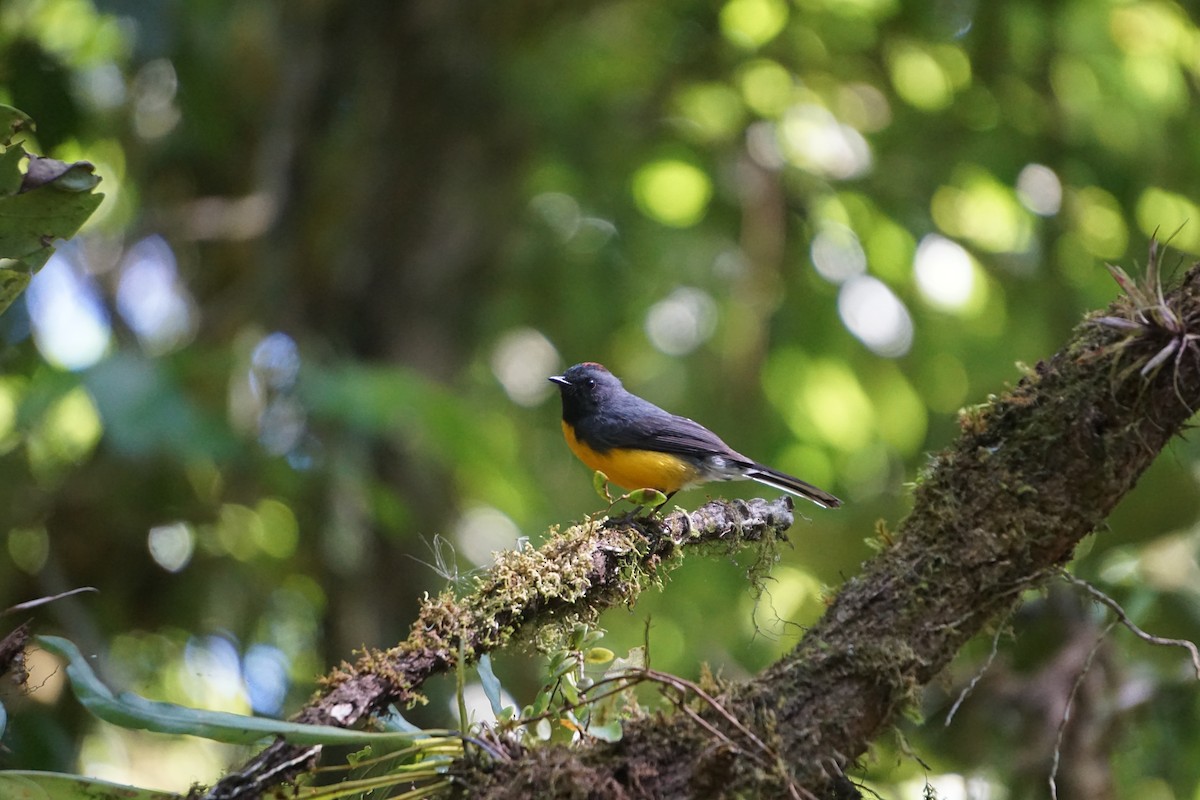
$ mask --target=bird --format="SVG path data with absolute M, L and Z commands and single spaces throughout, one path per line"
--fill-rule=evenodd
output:
M 605 367 L 597 362 L 583 362 L 547 379 L 560 389 L 562 404 L 562 429 L 569 448 L 587 467 L 602 472 L 612 483 L 630 490 L 646 488 L 663 492 L 668 499 L 680 490 L 715 481 L 752 480 L 809 500 L 822 508 L 838 508 L 842 503 L 837 497 L 803 480 L 758 462 L 732 449 L 716 434 L 691 419 L 675 415 L 624 389 L 622 382 Z

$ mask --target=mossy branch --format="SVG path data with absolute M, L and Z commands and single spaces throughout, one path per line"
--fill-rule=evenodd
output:
M 354 665 L 345 664 L 328 675 L 318 696 L 296 716 L 301 722 L 349 727 L 394 704 L 420 700 L 419 687 L 430 676 L 453 670 L 462 651 L 470 662 L 529 633 L 544 637 L 549 629 L 568 629 L 576 620 L 593 621 L 606 608 L 633 603 L 646 586 L 659 585 L 664 574 L 680 564 L 686 550 L 720 548 L 724 553 L 755 545 L 770 557 L 794 521 L 790 498 L 771 501 L 712 501 L 693 513 L 678 511 L 663 518 L 597 518 L 556 533 L 540 548 L 526 547 L 498 554 L 496 564 L 472 580 L 473 585 L 460 596 L 449 590 L 434 598 L 426 597 L 407 640 L 390 649 L 365 651 Z M 319 748 L 294 746 L 278 741 L 241 769 L 226 776 L 204 796 L 210 800 L 254 797 L 303 771 L 319 753 Z
M 752 680 L 727 687 L 715 700 L 765 742 L 775 756 L 775 769 L 763 769 L 761 759 L 744 757 L 737 734 L 715 712 L 704 712 L 707 723 L 723 733 L 720 741 L 685 714 L 631 721 L 620 743 L 577 748 L 538 748 L 526 757 L 492 765 L 472 776 L 471 798 L 685 798 L 760 797 L 848 798 L 861 796 L 846 776 L 872 740 L 893 725 L 899 712 L 913 706 L 918 690 L 944 669 L 960 648 L 994 619 L 1012 608 L 1023 591 L 1044 584 L 1072 555 L 1078 542 L 1097 528 L 1200 404 L 1200 268 L 1192 267 L 1177 290 L 1163 298 L 1154 285 L 1123 295 L 1106 313 L 1084 320 L 1061 353 L 1040 364 L 1006 394 L 962 413 L 960 439 L 935 457 L 916 490 L 914 508 L 897 531 L 896 544 L 868 563 L 863 574 L 847 583 L 820 621 L 789 654 Z
M 1072 555 L 1078 542 L 1097 528 L 1172 437 L 1178 434 L 1200 404 L 1200 268 L 1193 267 L 1172 294 L 1129 290 L 1104 313 L 1084 321 L 1062 351 L 1033 370 L 1013 390 L 961 414 L 962 436 L 934 458 L 915 492 L 913 511 L 898 528 L 895 543 L 844 586 L 822 619 L 787 656 L 751 680 L 708 692 L 711 701 L 689 713 L 631 720 L 620 742 L 534 748 L 508 759 L 465 767 L 459 777 L 464 795 L 483 798 L 706 798 L 741 797 L 847 798 L 860 796 L 847 775 L 854 763 L 970 638 L 1014 605 L 1023 591 L 1044 584 Z M 630 567 L 648 581 L 690 535 L 685 523 L 665 538 L 635 536 L 631 530 L 595 525 L 589 534 L 573 531 L 547 546 L 565 548 L 568 577 L 591 559 L 595 569 L 586 592 L 570 578 L 552 581 L 553 595 L 538 594 L 498 618 L 494 628 L 458 628 L 456 623 L 419 638 L 423 646 L 375 654 L 332 684 L 302 718 L 346 724 L 359 719 L 379 702 L 408 699 L 423 676 L 444 668 L 454 655 L 445 648 L 463 629 L 472 657 L 538 620 L 592 613 L 592 603 L 630 601 Z M 440 608 L 438 620 L 479 622 L 498 608 L 482 596 L 507 585 L 497 573 L 478 585 L 473 595 Z M 752 732 L 756 751 L 749 756 L 745 730 Z M 743 527 L 730 519 L 729 535 Z M 742 508 L 718 504 L 706 509 Z

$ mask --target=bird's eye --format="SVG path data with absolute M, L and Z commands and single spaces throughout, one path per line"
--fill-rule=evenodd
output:
M 591 378 L 587 378 L 584 382 L 584 387 L 589 390 L 594 389 L 596 384 L 595 380 Z

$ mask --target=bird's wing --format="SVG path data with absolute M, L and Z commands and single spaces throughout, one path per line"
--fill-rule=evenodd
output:
M 744 457 L 734 451 L 715 434 L 693 420 L 672 414 L 647 402 L 622 419 L 595 431 L 597 443 L 607 448 L 624 448 L 648 450 L 698 458 L 713 455 L 720 455 L 744 461 Z

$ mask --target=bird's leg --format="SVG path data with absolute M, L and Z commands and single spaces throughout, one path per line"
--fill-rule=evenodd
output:
M 675 490 L 666 494 L 665 498 L 661 503 L 654 507 L 652 513 L 656 514 L 660 512 L 661 510 L 670 500 L 677 492 L 679 490 Z

